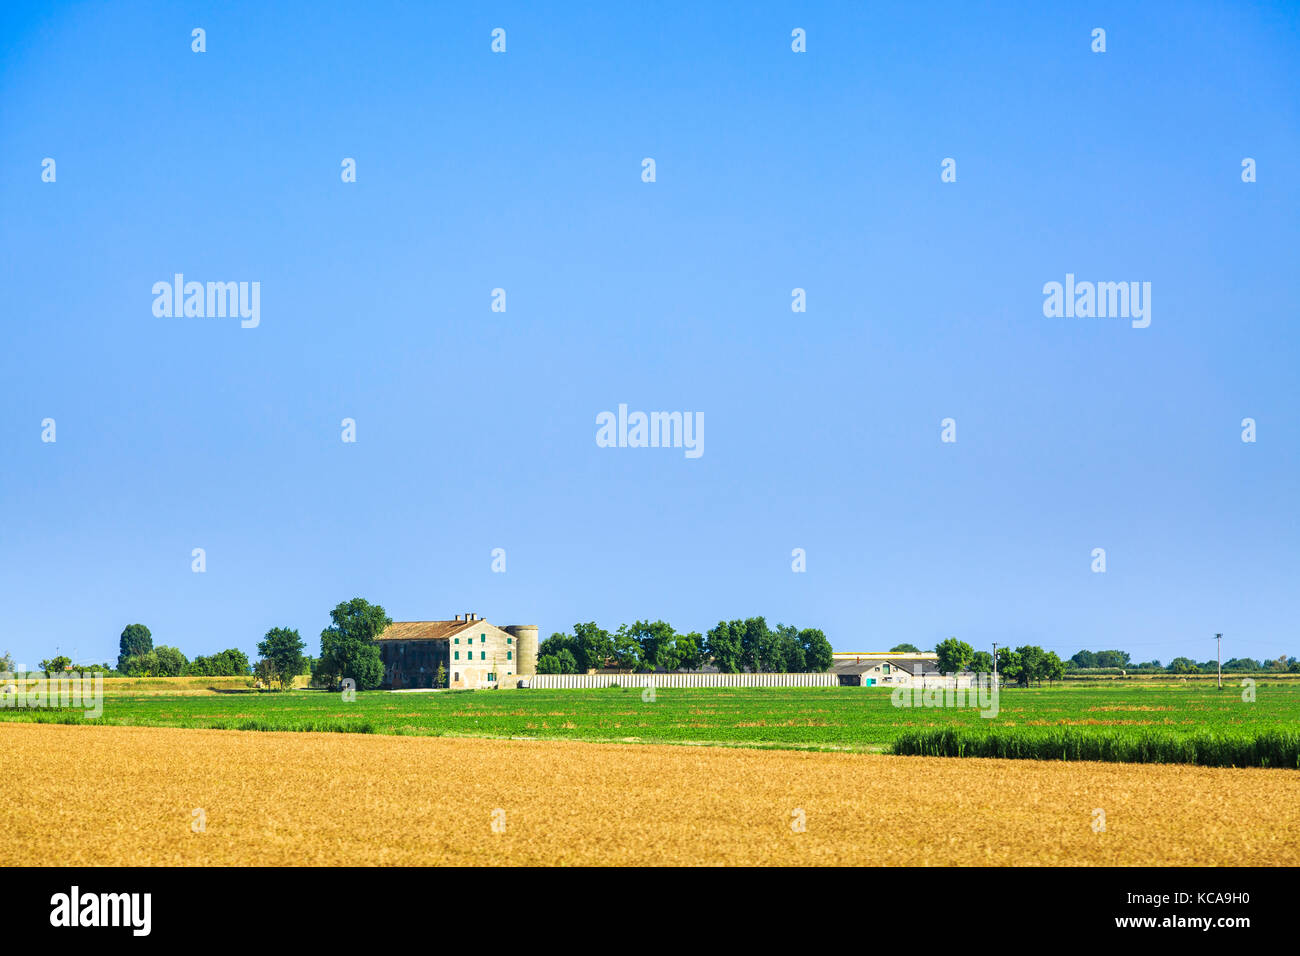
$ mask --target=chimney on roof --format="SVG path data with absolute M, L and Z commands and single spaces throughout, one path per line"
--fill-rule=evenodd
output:
M 461 616 L 462 615 L 458 614 L 454 617 L 457 622 L 461 621 Z

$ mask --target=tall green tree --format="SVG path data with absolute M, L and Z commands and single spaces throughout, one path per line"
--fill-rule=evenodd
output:
M 993 668 L 993 659 L 991 654 L 987 651 L 974 651 L 974 653 L 969 666 L 970 670 L 978 674 L 990 674 Z
M 936 644 L 936 652 L 938 656 L 937 666 L 940 672 L 946 674 L 954 674 L 966 671 L 969 667 L 975 653 L 972 645 L 951 637 Z
M 1045 651 L 1041 647 L 1034 645 L 1027 645 L 1016 648 L 1020 663 L 1020 670 L 1016 680 L 1022 686 L 1027 687 L 1031 682 L 1040 683 L 1046 675 L 1048 664 Z
M 889 649 L 891 653 L 920 653 L 920 649 L 916 646 L 910 643 L 901 643 Z
M 575 658 L 580 673 L 604 667 L 614 659 L 614 642 L 610 632 L 600 627 L 594 622 L 574 624 L 571 649 Z
M 784 664 L 775 633 L 768 626 L 765 618 L 760 616 L 746 619 L 741 626 L 741 664 L 754 672 L 775 672 L 781 670 Z
M 676 635 L 671 625 L 661 620 L 653 621 L 637 621 L 627 631 L 628 636 L 638 644 L 640 665 L 647 670 L 659 668 L 671 669 L 675 664 L 675 655 L 672 653 Z M 660 661 L 661 653 L 666 650 L 673 661 Z
M 701 634 L 697 632 L 692 632 L 684 635 L 678 634 L 675 644 L 679 667 L 686 670 L 697 670 L 702 666 L 704 655 L 704 640 Z
M 1010 648 L 1005 647 L 998 649 L 996 657 L 999 680 L 1018 683 L 1022 682 L 1023 663 L 1019 654 Z
M 381 687 L 385 678 L 381 652 L 376 640 L 392 622 L 380 605 L 372 605 L 360 597 L 338 604 L 331 614 L 332 624 L 321 632 L 321 653 L 317 670 L 318 678 L 336 687 L 345 679 L 353 679 L 359 691 Z
M 125 663 L 132 658 L 144 656 L 153 650 L 153 643 L 151 633 L 147 627 L 139 623 L 128 625 L 120 635 L 119 646 L 118 671 L 126 671 Z
M 189 662 L 178 648 L 163 645 L 154 648 L 154 656 L 157 662 L 155 676 L 174 677 L 183 675 Z
M 725 673 L 739 673 L 742 654 L 743 623 L 739 621 L 721 621 L 706 633 L 706 652 L 713 665 Z
M 829 641 L 820 629 L 808 628 L 800 631 L 800 641 L 803 646 L 806 667 L 809 672 L 821 673 L 829 670 L 833 663 L 833 649 Z
M 774 632 L 778 655 L 781 661 L 780 671 L 788 673 L 801 673 L 807 671 L 806 656 L 800 637 L 799 631 L 796 627 L 782 624 L 778 624 Z
M 271 628 L 256 648 L 261 657 L 255 672 L 264 679 L 277 682 L 283 690 L 292 686 L 293 678 L 301 673 L 304 659 L 303 651 L 304 645 L 296 629 L 282 628 Z
M 641 650 L 640 645 L 630 632 L 626 625 L 621 625 L 613 636 L 613 648 L 612 661 L 615 667 L 622 670 L 638 670 L 641 666 Z

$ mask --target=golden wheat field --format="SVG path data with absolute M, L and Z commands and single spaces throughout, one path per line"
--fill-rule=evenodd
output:
M 4 723 L 0 735 L 9 768 L 0 813 L 0 865 L 496 864 L 1031 865 L 1045 864 L 1300 865 L 1300 772 L 1280 770 L 932 758 L 668 746 Z M 1105 811 L 1105 832 L 1094 832 L 1095 809 Z

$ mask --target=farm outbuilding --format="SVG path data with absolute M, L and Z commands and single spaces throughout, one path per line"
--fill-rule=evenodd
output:
M 830 673 L 838 675 L 840 686 L 906 686 L 918 681 L 923 682 L 941 677 L 937 664 L 937 654 L 892 654 L 868 653 L 857 655 L 836 654 Z
M 538 643 L 538 627 L 534 625 L 495 626 L 471 612 L 449 620 L 394 622 L 377 638 L 385 670 L 385 686 L 392 689 L 448 687 L 469 689 L 514 686 L 519 676 L 535 674 Z

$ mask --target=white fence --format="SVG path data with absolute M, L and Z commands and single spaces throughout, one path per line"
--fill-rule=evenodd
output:
M 623 687 L 640 688 L 651 686 L 658 688 L 721 687 L 838 687 L 838 677 L 832 673 L 745 673 L 737 674 L 715 673 L 643 673 L 602 675 L 589 674 L 549 675 L 535 675 L 523 678 L 532 689 L 573 689 L 604 688 L 617 684 Z

